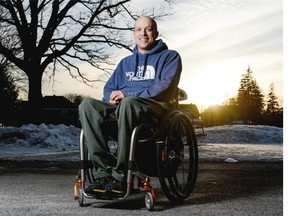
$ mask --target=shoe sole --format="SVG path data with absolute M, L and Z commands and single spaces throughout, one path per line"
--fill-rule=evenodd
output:
M 104 189 L 93 189 L 93 192 L 100 193 L 106 193 L 106 190 Z
M 115 190 L 111 190 L 111 192 L 119 194 L 122 194 L 123 192 L 124 191 Z

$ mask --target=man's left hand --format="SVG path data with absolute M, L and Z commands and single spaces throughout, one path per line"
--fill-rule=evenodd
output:
M 126 96 L 122 93 L 123 92 L 118 90 L 116 91 L 112 91 L 111 93 L 109 102 L 113 104 L 117 104 L 121 102 L 120 101 Z

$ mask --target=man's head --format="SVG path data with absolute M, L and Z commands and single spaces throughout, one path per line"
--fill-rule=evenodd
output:
M 141 53 L 145 53 L 152 49 L 155 45 L 155 42 L 159 34 L 158 30 L 157 29 L 157 24 L 153 18 L 146 16 L 144 16 L 139 18 L 135 21 L 134 30 L 134 39 L 137 46 L 139 52 Z

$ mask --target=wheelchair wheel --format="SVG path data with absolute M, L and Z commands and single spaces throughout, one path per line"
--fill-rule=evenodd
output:
M 152 192 L 147 192 L 145 195 L 145 205 L 147 209 L 147 210 L 152 211 L 154 208 L 154 202 L 155 202 L 152 194 L 150 193 Z
M 84 205 L 84 197 L 83 193 L 82 188 L 79 188 L 78 191 L 78 203 L 80 207 L 83 207 Z
M 157 146 L 157 165 L 159 180 L 163 191 L 167 198 L 173 203 L 180 203 L 191 194 L 194 188 L 196 181 L 198 170 L 198 151 L 197 142 L 194 130 L 189 118 L 185 114 L 178 110 L 171 110 L 165 117 L 161 127 L 160 128 L 160 136 L 161 142 Z
M 83 130 L 81 130 L 80 138 L 80 142 L 81 148 L 80 146 L 80 151 L 82 151 L 83 155 L 81 155 L 81 168 L 83 169 L 84 177 L 83 175 L 84 180 L 86 180 L 86 176 L 90 184 L 93 183 L 94 179 L 93 170 L 93 166 L 91 161 L 90 160 L 90 154 L 89 156 L 86 140 L 83 133 Z

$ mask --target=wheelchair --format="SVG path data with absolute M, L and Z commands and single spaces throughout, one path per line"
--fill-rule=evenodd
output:
M 143 192 L 145 193 L 144 199 L 147 210 L 153 211 L 156 200 L 156 193 L 150 182 L 150 177 L 158 177 L 162 191 L 168 199 L 174 204 L 179 204 L 192 194 L 196 182 L 198 170 L 198 149 L 196 136 L 190 119 L 176 107 L 167 110 L 165 114 L 161 120 L 152 121 L 152 123 L 143 123 L 135 127 L 132 133 L 131 137 L 127 176 L 126 182 L 127 186 L 126 193 L 120 197 L 112 197 L 104 195 L 93 195 L 86 193 L 86 183 L 92 184 L 94 180 L 93 171 L 93 167 L 89 156 L 83 131 L 80 134 L 80 170 L 77 176 L 77 180 L 74 186 L 74 199 L 77 200 L 80 207 L 84 206 L 84 199 L 95 199 L 100 202 L 114 202 L 126 200 L 131 195 Z M 117 145 L 117 141 L 111 139 L 109 143 L 113 143 L 111 151 L 115 150 L 114 144 Z M 152 151 L 154 155 L 151 155 Z

